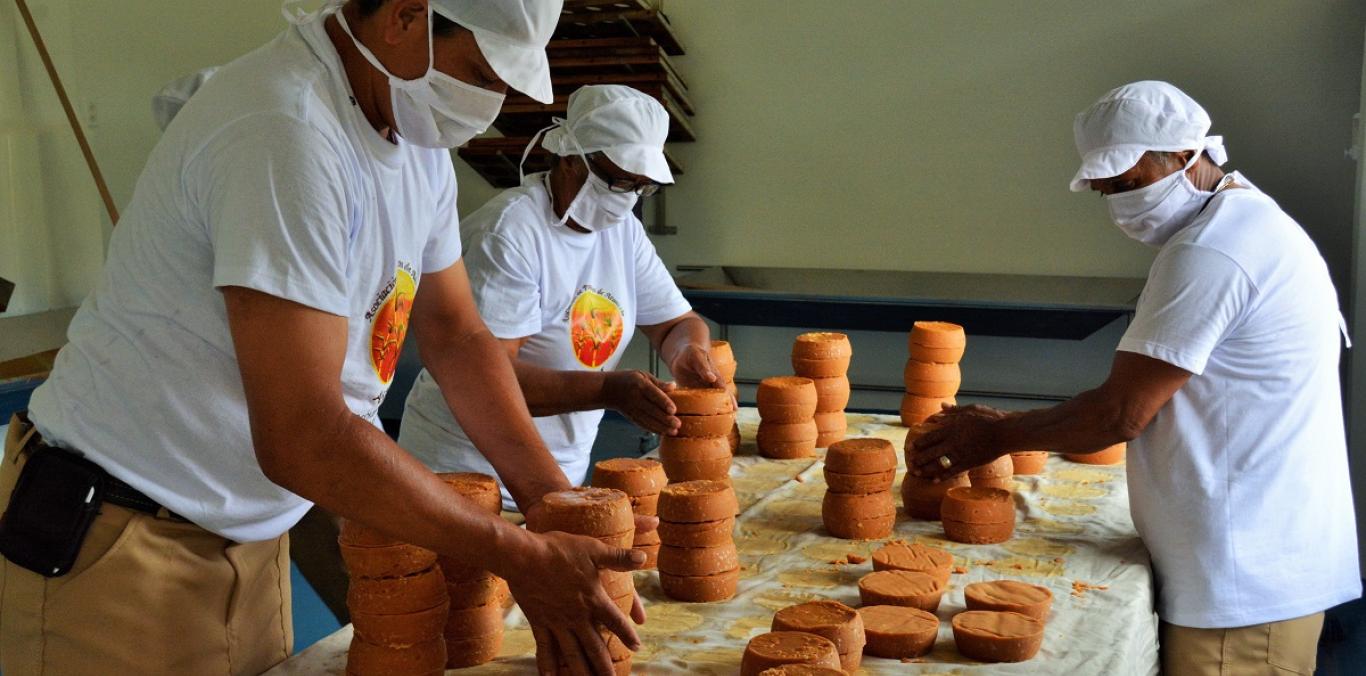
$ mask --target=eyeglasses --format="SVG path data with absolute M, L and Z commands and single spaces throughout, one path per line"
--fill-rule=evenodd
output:
M 588 164 L 593 173 L 607 183 L 611 192 L 622 194 L 632 192 L 642 197 L 649 197 L 657 193 L 660 188 L 660 184 L 648 181 L 638 183 L 634 180 L 629 178 L 615 178 L 609 175 L 599 164 L 600 153 L 588 154 Z

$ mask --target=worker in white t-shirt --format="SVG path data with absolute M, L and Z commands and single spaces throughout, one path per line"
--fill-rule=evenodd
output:
M 151 154 L 112 240 L 102 280 L 75 317 L 50 379 L 33 394 L 30 415 L 11 423 L 0 478 L 0 550 L 5 556 L 0 599 L 0 669 L 8 676 L 31 674 L 257 674 L 286 658 L 292 648 L 287 530 L 314 504 L 384 533 L 506 578 L 522 611 L 551 632 L 537 636 L 541 667 L 553 670 L 557 660 L 598 673 L 613 673 L 610 655 L 597 629 L 604 626 L 633 648 L 640 644 L 633 628 L 600 585 L 598 569 L 634 570 L 645 557 L 580 536 L 530 533 L 471 505 L 386 436 L 376 417 L 410 327 L 424 362 L 523 511 L 535 512 L 544 493 L 569 487 L 535 429 L 505 351 L 479 318 L 460 250 L 451 149 L 483 131 L 497 115 L 509 86 L 547 103 L 552 100 L 545 46 L 558 22 L 561 0 L 349 0 L 304 17 L 266 45 L 220 68 L 175 116 Z
M 463 226 L 472 288 L 483 320 L 514 360 L 518 380 L 543 438 L 570 483 L 581 484 L 587 475 L 590 453 L 605 408 L 617 410 L 645 428 L 663 434 L 674 433 L 680 424 L 666 390 L 672 387 L 640 371 L 613 371 L 637 329 L 646 335 L 678 382 L 685 386 L 718 386 L 719 377 L 709 358 L 709 328 L 684 299 L 632 211 L 638 197 L 674 181 L 663 152 L 670 119 L 657 100 L 624 85 L 592 85 L 576 90 L 568 101 L 567 117 L 547 132 L 542 145 L 557 156 L 550 171 L 524 176 L 521 186 L 503 192 L 465 219 Z M 490 471 L 490 466 L 467 430 L 472 419 L 453 417 L 444 391 L 428 371 L 422 371 L 409 395 L 400 432 L 399 445 L 438 471 Z M 506 487 L 517 478 L 500 475 L 507 499 Z
M 1075 137 L 1083 162 L 1070 188 L 1100 192 L 1121 231 L 1158 251 L 1132 322 L 1121 340 L 1109 378 L 1101 386 L 1051 409 L 1009 414 L 982 407 L 950 408 L 936 421 L 943 425 L 915 442 L 913 471 L 930 478 L 955 473 L 1021 449 L 1085 454 L 1127 440 L 1129 492 L 1134 525 L 1152 555 L 1165 674 L 1312 674 L 1325 609 L 1358 598 L 1362 591 L 1339 381 L 1339 359 L 1345 328 L 1326 264 L 1306 232 L 1269 197 L 1239 173 L 1220 170 L 1226 158 L 1221 136 L 1207 136 L 1211 119 L 1195 101 L 1169 83 L 1144 81 L 1114 89 L 1076 118 Z

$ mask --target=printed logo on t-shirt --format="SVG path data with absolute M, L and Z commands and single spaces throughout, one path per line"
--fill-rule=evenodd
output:
M 371 335 L 371 364 L 378 379 L 385 385 L 389 384 L 394 376 L 409 322 L 409 318 L 416 290 L 415 273 L 409 264 L 400 261 L 393 277 L 374 299 L 365 317 L 372 322 Z
M 586 367 L 596 369 L 604 365 L 618 349 L 624 332 L 623 316 L 618 303 L 610 292 L 583 285 L 567 313 L 570 329 L 571 348 L 577 360 Z

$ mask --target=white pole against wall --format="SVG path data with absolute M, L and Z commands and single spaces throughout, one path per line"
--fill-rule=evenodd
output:
M 1348 428 L 1349 456 L 1358 530 L 1359 559 L 1366 567 L 1366 351 L 1366 294 L 1366 41 L 1363 41 L 1362 99 L 1358 114 L 1353 119 L 1354 131 L 1351 155 L 1357 162 L 1356 196 L 1355 200 L 1350 299 L 1351 331 L 1354 341 L 1361 341 L 1356 349 L 1348 353 L 1348 380 L 1346 410 Z

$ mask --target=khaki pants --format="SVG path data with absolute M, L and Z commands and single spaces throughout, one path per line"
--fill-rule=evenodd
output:
M 136 511 L 105 503 L 93 523 L 72 570 L 65 577 L 45 578 L 0 558 L 0 670 L 6 676 L 101 674 L 258 674 L 285 659 L 292 649 L 291 600 L 287 536 L 264 542 L 237 544 L 180 519 Z M 33 429 L 17 417 L 10 421 L 0 476 L 0 506 L 6 506 L 34 441 Z
M 1325 614 L 1318 613 L 1306 617 L 1246 627 L 1227 629 L 1200 629 L 1183 627 L 1162 622 L 1161 627 L 1161 649 L 1163 672 L 1166 676 L 1288 676 L 1292 674 L 1312 675 L 1315 671 L 1318 644 Z

